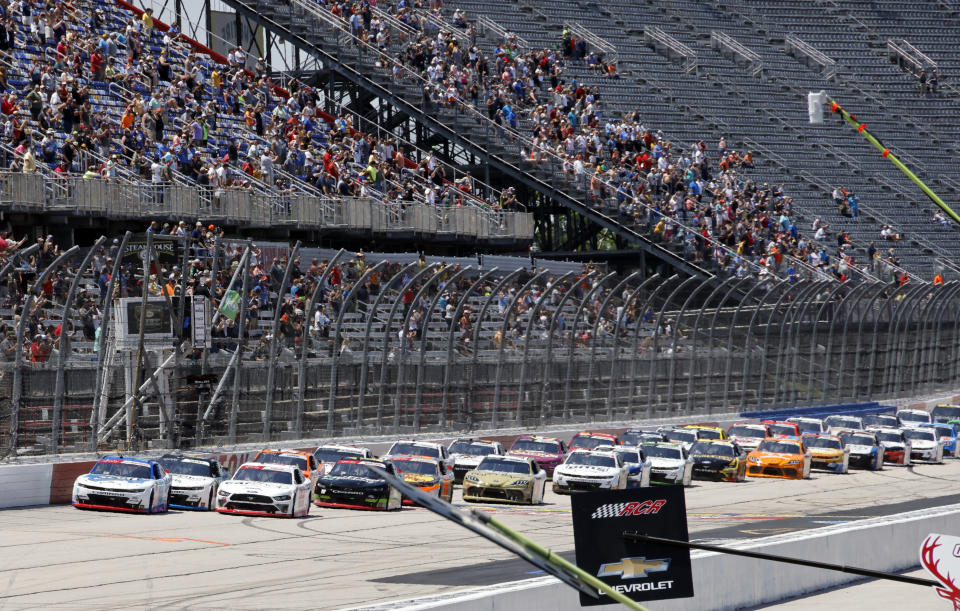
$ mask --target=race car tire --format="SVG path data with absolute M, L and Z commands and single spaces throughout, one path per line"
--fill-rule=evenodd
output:
M 296 495 L 292 495 L 294 496 L 291 499 L 291 507 L 289 516 L 290 518 L 294 518 L 295 517 L 296 509 Z
M 154 509 L 154 499 L 155 491 L 152 491 L 150 497 L 147 509 L 148 514 L 149 513 L 153 513 Z
M 215 501 L 215 497 L 214 490 L 211 488 L 210 496 L 208 502 L 208 510 L 212 510 L 211 511 L 215 509 L 214 503 Z
M 169 501 L 171 493 L 171 490 L 168 489 L 165 500 L 163 510 L 164 513 L 169 511 Z

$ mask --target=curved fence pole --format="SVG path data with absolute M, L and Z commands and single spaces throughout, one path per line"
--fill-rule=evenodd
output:
M 356 297 L 358 293 L 357 288 L 363 285 L 373 273 L 378 271 L 387 265 L 387 261 L 382 260 L 364 272 L 353 285 L 344 299 L 337 314 L 336 325 L 332 346 L 328 402 L 327 407 L 327 434 L 332 436 L 334 431 L 334 418 L 336 395 L 336 391 L 338 384 L 338 370 L 341 351 L 340 340 L 343 319 L 351 303 Z M 332 267 L 332 263 L 328 268 Z
M 514 296 L 509 302 L 505 311 L 500 331 L 501 335 L 500 345 L 498 347 L 498 355 L 496 367 L 495 382 L 494 399 L 491 416 L 492 421 L 491 425 L 493 429 L 498 426 L 501 389 L 501 372 L 511 317 L 514 309 L 519 302 L 522 295 L 528 291 L 542 278 L 548 275 L 549 272 L 544 271 L 534 275 L 516 292 Z
M 729 402 L 730 396 L 730 386 L 734 356 L 734 331 L 744 305 L 748 303 L 755 290 L 762 289 L 766 283 L 760 282 L 756 282 L 739 301 L 728 328 L 727 347 L 729 352 L 726 362 L 724 377 L 723 396 L 721 405 L 729 409 L 731 406 Z M 744 360 L 747 360 L 747 353 L 744 353 Z M 756 303 L 756 307 L 760 308 L 760 303 Z
M 647 290 L 648 285 L 659 280 L 660 275 L 656 273 L 644 280 L 627 298 L 624 304 L 624 308 L 623 315 L 617 317 L 614 332 L 614 342 L 611 363 L 610 379 L 608 385 L 608 390 L 606 404 L 606 416 L 608 421 L 612 421 L 615 408 L 615 387 L 618 380 L 618 364 L 620 348 L 620 334 L 623 321 L 626 317 L 627 311 L 631 303 L 635 303 L 643 291 Z M 641 323 L 638 316 L 635 321 L 636 326 Z M 625 329 L 625 335 L 629 338 L 629 329 Z
M 801 323 L 798 319 L 798 314 L 802 316 L 811 299 L 815 299 L 821 290 L 826 290 L 832 282 L 822 280 L 813 283 L 808 289 L 799 294 L 789 305 L 780 322 L 778 341 L 778 353 L 774 379 L 775 379 L 773 399 L 772 404 L 778 404 L 781 400 L 781 388 L 785 397 L 790 389 L 789 373 L 792 360 L 792 339 L 795 331 Z
M 367 379 L 369 367 L 369 355 L 370 341 L 372 337 L 372 327 L 381 303 L 393 285 L 395 281 L 399 282 L 403 276 L 417 267 L 418 263 L 414 262 L 403 267 L 385 282 L 381 282 L 380 290 L 372 306 L 368 309 L 364 335 L 357 406 L 357 427 L 362 421 L 362 411 L 367 392 Z M 378 429 L 380 425 L 382 414 L 377 414 Z M 386 359 L 385 351 L 381 358 Z M 334 352 L 339 348 L 334 347 Z
M 619 282 L 614 288 L 610 290 L 602 303 L 595 319 L 590 337 L 590 357 L 588 363 L 588 370 L 586 391 L 585 398 L 585 414 L 590 411 L 593 405 L 593 398 L 592 393 L 593 385 L 594 367 L 596 356 L 596 349 L 599 342 L 599 332 L 602 320 L 607 311 L 611 301 L 624 290 L 628 287 L 631 281 L 641 275 L 641 272 L 634 272 Z M 615 333 L 612 341 L 616 346 L 618 339 Z M 626 310 L 627 302 L 624 300 L 624 314 Z M 619 322 L 619 318 L 614 310 L 614 315 Z
M 585 307 L 596 291 L 602 291 L 604 283 L 616 276 L 616 272 L 611 272 L 603 278 L 587 292 L 579 304 L 573 319 L 568 348 L 568 356 L 567 367 L 565 373 L 565 379 L 563 399 L 563 420 L 566 422 L 570 420 L 570 410 L 569 401 L 571 381 L 571 372 L 573 368 L 577 328 L 580 316 Z
M 528 319 L 524 335 L 524 341 L 519 382 L 517 413 L 519 421 L 522 410 L 524 401 L 523 397 L 524 393 L 526 378 L 528 357 L 531 338 L 533 334 L 533 327 L 538 318 L 540 309 L 550 295 L 564 283 L 568 281 L 570 277 L 575 275 L 576 272 L 571 271 L 566 273 L 552 283 L 550 287 L 546 289 L 536 301 L 531 309 L 530 315 Z M 552 315 L 548 324 L 548 335 L 552 335 Z M 564 294 L 568 293 L 573 289 L 572 283 Z
M 688 375 L 687 393 L 685 402 L 683 412 L 688 414 L 692 412 L 694 399 L 694 381 L 696 377 L 697 363 L 696 355 L 700 325 L 700 321 L 705 311 L 715 296 L 726 287 L 737 280 L 736 276 L 731 276 L 714 286 L 712 291 L 708 295 L 699 309 L 693 325 L 691 334 L 692 344 L 690 350 L 691 355 L 690 368 Z
M 902 385 L 905 391 L 908 387 L 915 388 L 916 382 L 916 366 L 922 357 L 921 349 L 926 331 L 927 323 L 931 318 L 931 310 L 935 310 L 944 292 L 943 288 L 939 285 L 931 285 L 931 291 L 927 293 L 923 301 L 916 306 L 914 311 L 917 312 L 917 319 L 915 324 L 912 320 L 908 320 L 905 335 L 902 345 L 900 364 L 902 364 L 897 386 Z
M 859 376 L 862 350 L 861 343 L 863 339 L 863 328 L 868 316 L 872 313 L 874 322 L 874 342 L 876 334 L 876 322 L 880 314 L 875 307 L 877 300 L 882 296 L 886 296 L 889 287 L 882 283 L 878 290 L 867 303 L 858 321 L 856 339 L 856 351 L 854 359 L 853 378 L 853 382 L 849 387 L 851 391 L 851 397 L 856 398 L 860 396 L 859 389 L 860 380 Z M 837 385 L 840 390 L 841 399 L 843 398 L 842 391 L 844 387 L 843 379 L 844 373 L 843 361 L 841 361 L 841 375 Z M 880 309 L 887 307 L 886 303 Z
M 911 360 L 911 366 L 913 370 L 911 377 L 911 394 L 915 396 L 924 379 L 933 380 L 926 366 L 928 355 L 937 351 L 943 307 L 950 302 L 960 282 L 952 281 L 940 287 L 932 297 L 931 302 L 932 315 L 928 312 L 921 318 L 920 337 L 915 342 L 915 358 Z
M 67 326 L 70 312 L 73 308 L 73 302 L 80 279 L 84 271 L 90 264 L 94 256 L 108 239 L 102 235 L 89 250 L 77 269 L 71 281 L 62 311 L 61 318 L 61 329 L 58 346 L 53 410 L 51 427 L 52 451 L 57 454 L 60 443 L 60 425 L 62 418 L 63 399 L 65 380 L 65 373 L 64 369 L 67 358 L 67 337 L 70 331 Z
M 411 305 L 403 316 L 401 327 L 400 345 L 397 356 L 397 374 L 395 387 L 396 389 L 394 401 L 394 425 L 395 431 L 399 426 L 401 410 L 406 406 L 403 397 L 404 384 L 403 379 L 408 342 L 407 337 L 410 321 L 414 311 L 428 289 L 434 282 L 442 278 L 445 273 L 451 270 L 451 266 L 438 267 L 435 274 L 427 278 L 415 295 Z M 420 427 L 421 406 L 417 402 L 414 406 L 414 416 L 413 427 L 415 431 L 419 431 Z M 437 295 L 441 294 L 438 288 Z
M 419 406 L 422 405 L 424 372 L 426 368 L 427 336 L 428 338 L 430 320 L 435 309 L 443 292 L 439 289 L 430 304 L 422 322 L 419 352 L 419 361 L 417 367 L 417 376 L 415 390 L 415 405 Z M 473 270 L 472 266 L 466 266 L 456 272 L 444 282 L 444 291 L 460 279 L 459 278 Z M 446 407 L 445 403 L 441 403 L 440 408 L 440 424 L 442 425 L 444 421 L 444 411 Z M 456 318 L 452 321 L 452 326 L 456 324 Z
M 714 334 L 718 318 L 728 298 L 733 294 L 739 292 L 742 285 L 748 282 L 756 281 L 746 276 L 737 282 L 731 288 L 726 291 L 715 309 L 709 326 L 708 349 L 711 353 L 714 348 Z M 707 413 L 712 413 L 712 391 L 714 375 L 713 372 L 713 364 L 714 360 L 708 356 L 707 362 L 710 368 L 710 373 L 707 378 L 707 384 L 704 405 Z M 730 354 L 730 346 L 728 346 L 728 357 Z
M 916 333 L 911 330 L 916 312 L 926 313 L 931 301 L 930 296 L 932 292 L 939 288 L 938 285 L 928 284 L 922 289 L 911 295 L 910 299 L 903 302 L 908 306 L 902 320 L 904 330 L 900 331 L 898 324 L 897 339 L 895 350 L 894 368 L 890 370 L 888 394 L 894 394 L 901 386 L 906 387 L 906 374 L 910 365 L 906 360 L 909 349 L 909 343 L 911 339 L 916 340 Z
M 342 247 L 329 261 L 327 266 L 319 277 L 307 303 L 302 332 L 298 368 L 298 375 L 297 379 L 299 388 L 295 418 L 295 429 L 298 437 L 302 434 L 303 418 L 305 409 L 306 375 L 308 348 L 310 341 L 310 330 L 318 299 L 332 270 L 346 252 Z M 333 350 L 337 352 L 336 343 Z
M 794 375 L 800 368 L 800 345 L 802 340 L 804 320 L 808 310 L 814 304 L 825 294 L 829 295 L 840 284 L 832 281 L 822 281 L 820 288 L 811 291 L 804 295 L 803 299 L 798 299 L 793 308 L 788 311 L 788 316 L 781 327 L 785 328 L 786 340 L 784 344 L 785 357 L 781 359 L 783 366 L 782 373 L 778 365 L 776 393 L 776 399 L 785 405 L 793 403 L 796 392 L 795 386 L 799 380 Z
M 886 294 L 887 299 L 883 306 L 879 312 L 875 312 L 872 344 L 870 352 L 870 360 L 868 368 L 868 375 L 866 392 L 866 396 L 868 401 L 872 400 L 873 395 L 874 381 L 878 355 L 879 330 L 879 326 L 884 314 L 886 314 L 887 326 L 887 333 L 889 337 L 892 326 L 893 312 L 893 306 L 896 301 L 898 295 L 905 296 L 908 289 L 902 289 L 896 286 L 891 288 L 891 292 Z
M 449 389 L 454 361 L 454 351 L 457 327 L 461 315 L 468 302 L 470 296 L 478 287 L 482 287 L 489 277 L 500 270 L 497 266 L 479 276 L 464 293 L 459 299 L 450 323 L 447 338 L 446 358 L 444 365 L 443 385 L 441 399 L 441 408 L 450 412 L 449 397 Z M 466 413 L 460 413 L 461 418 L 465 417 Z
M 930 289 L 930 286 L 921 284 L 908 289 L 904 299 L 900 302 L 892 322 L 892 330 L 888 331 L 887 354 L 887 360 L 883 369 L 883 376 L 881 380 L 881 392 L 886 395 L 890 394 L 900 382 L 897 378 L 901 366 L 900 357 L 900 351 L 908 323 L 918 302 L 922 300 Z
M 767 371 L 767 363 L 770 359 L 770 352 L 769 348 L 770 344 L 769 338 L 770 330 L 773 325 L 773 318 L 777 314 L 783 300 L 790 294 L 793 289 L 797 289 L 799 294 L 798 299 L 802 297 L 805 293 L 818 285 L 817 281 L 801 281 L 789 287 L 781 296 L 770 311 L 764 326 L 764 340 L 762 348 L 761 369 L 758 385 L 758 405 L 763 405 L 764 401 L 765 379 Z M 787 313 L 786 311 L 780 316 L 785 320 Z M 779 352 L 776 357 L 779 370 Z M 791 304 L 796 300 L 791 299 Z
M 106 384 L 107 376 L 112 375 L 112 371 L 106 368 L 107 354 L 110 334 L 114 331 L 111 322 L 111 311 L 113 303 L 113 295 L 115 291 L 123 256 L 132 233 L 127 230 L 121 241 L 114 261 L 105 295 L 100 295 L 103 299 L 103 308 L 100 323 L 100 336 L 95 339 L 98 357 L 90 426 L 91 430 L 90 443 L 88 449 L 92 451 L 96 451 L 99 427 L 105 416 L 106 403 L 108 398 L 103 396 L 103 388 Z M 0 273 L 0 279 L 4 274 Z
M 744 336 L 744 355 L 742 372 L 741 377 L 741 388 L 739 406 L 740 411 L 746 410 L 746 395 L 748 387 L 748 382 L 750 378 L 749 371 L 753 349 L 751 345 L 751 341 L 753 337 L 753 329 L 763 309 L 763 305 L 770 296 L 778 293 L 782 296 L 783 294 L 792 290 L 792 286 L 788 286 L 785 291 L 782 290 L 784 286 L 790 284 L 791 279 L 786 279 L 773 284 L 760 298 L 752 314 Z M 764 358 L 761 351 L 761 360 Z
M 391 327 L 392 322 L 398 308 L 402 302 L 402 296 L 406 286 L 415 287 L 420 280 L 439 265 L 436 263 L 431 263 L 413 275 L 406 285 L 401 286 L 396 299 L 391 305 L 385 328 L 383 354 L 381 365 L 377 413 L 377 422 L 378 432 L 382 432 L 382 418 L 384 406 L 387 369 L 390 364 L 389 353 L 392 336 Z M 399 424 L 397 420 L 399 413 L 395 408 L 393 432 L 397 432 Z M 411 303 L 411 310 L 414 305 Z
M 298 240 L 289 255 L 287 264 L 278 294 L 275 306 L 274 317 L 271 329 L 271 334 L 267 382 L 266 386 L 266 401 L 263 416 L 263 442 L 267 443 L 271 440 L 272 410 L 274 399 L 276 368 L 278 357 L 277 350 L 279 326 L 281 315 L 281 307 L 289 286 L 294 262 L 298 255 L 301 244 Z
M 935 338 L 927 359 L 927 364 L 924 371 L 920 375 L 932 383 L 936 384 L 940 378 L 937 365 L 940 361 L 939 357 L 944 348 L 941 345 L 943 318 L 949 306 L 960 292 L 960 282 L 956 281 L 951 281 L 948 285 L 953 285 L 945 299 L 943 299 L 936 316 L 936 325 Z
M 239 365 L 242 360 L 247 340 L 249 335 L 247 331 L 248 323 L 248 304 L 250 292 L 250 269 L 252 242 L 248 242 L 247 255 L 243 260 L 243 264 L 237 267 L 242 268 L 243 279 L 241 288 L 242 294 L 238 316 L 238 339 L 236 351 Z M 236 443 L 239 413 L 239 399 L 240 379 L 239 370 L 234 371 L 228 430 L 228 439 L 230 443 Z
M 52 273 L 65 261 L 75 255 L 79 250 L 79 246 L 73 246 L 55 259 L 38 277 L 31 288 L 26 294 L 16 332 L 16 351 L 14 361 L 14 374 L 11 395 L 10 443 L 6 451 L 0 458 L 4 458 L 11 453 L 15 452 L 18 442 L 19 426 L 19 414 L 22 402 L 24 337 L 27 323 L 31 316 L 31 309 L 35 304 L 44 284 Z
M 835 331 L 838 325 L 837 314 L 842 314 L 843 318 L 841 349 L 841 369 L 843 365 L 843 358 L 847 341 L 848 324 L 852 314 L 857 308 L 863 296 L 869 293 L 870 289 L 877 285 L 873 283 L 864 282 L 857 285 L 844 296 L 837 307 L 830 321 L 822 380 L 821 397 L 824 402 L 828 401 L 830 381 L 833 376 L 831 366 L 833 359 Z M 812 375 L 808 382 L 809 388 L 813 389 L 814 381 Z M 808 403 L 813 401 L 809 393 L 807 399 Z M 815 357 L 811 352 L 811 360 Z M 840 392 L 838 387 L 838 402 Z
M 660 343 L 661 327 L 667 309 L 673 302 L 675 297 L 688 285 L 698 281 L 703 282 L 702 278 L 690 277 L 685 279 L 666 296 L 655 321 L 655 330 L 652 342 L 649 382 L 648 389 L 647 418 L 652 417 L 654 408 L 654 402 L 658 385 L 657 378 L 661 360 L 660 353 L 661 347 Z M 679 332 L 675 323 L 670 329 L 675 338 Z M 680 277 L 675 275 L 667 280 L 666 284 Z M 671 338 L 664 338 L 664 346 L 666 343 Z M 672 352 L 670 356 L 672 361 L 675 356 Z M 673 381 L 668 380 L 668 388 Z M 671 408 L 668 403 L 667 409 Z
M 808 405 L 812 402 L 815 370 L 815 366 L 817 358 L 817 340 L 820 322 L 828 306 L 832 305 L 837 306 L 843 302 L 847 297 L 842 298 L 838 303 L 834 301 L 835 296 L 843 289 L 849 289 L 847 296 L 856 292 L 857 287 L 850 288 L 847 283 L 838 283 L 836 287 L 831 291 L 816 310 L 811 337 L 807 383 L 807 389 L 805 401 Z M 800 346 L 800 334 L 796 334 L 797 343 L 794 361 L 794 366 L 790 372 L 793 382 L 791 391 L 792 401 L 792 406 L 796 407 L 800 399 L 801 393 L 798 389 L 801 377 L 799 360 Z M 836 321 L 832 318 L 827 322 L 831 333 Z M 825 349 L 825 359 L 829 359 L 829 345 Z M 828 370 L 824 369 L 824 378 L 828 378 Z M 834 306 L 834 313 L 838 309 Z M 801 313 L 801 325 L 803 316 Z M 825 398 L 825 394 L 821 399 Z

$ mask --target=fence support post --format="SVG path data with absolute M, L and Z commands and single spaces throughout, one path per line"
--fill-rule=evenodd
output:
M 101 411 L 101 402 L 105 404 L 109 398 L 103 396 L 102 391 L 106 383 L 107 376 L 111 376 L 113 372 L 105 368 L 109 340 L 109 336 L 113 331 L 113 325 L 111 321 L 111 314 L 113 303 L 113 297 L 120 271 L 124 251 L 133 232 L 126 231 L 121 241 L 114 261 L 105 295 L 100 295 L 103 300 L 103 307 L 100 325 L 100 337 L 95 339 L 97 348 L 97 366 L 91 422 L 91 432 L 89 450 L 94 452 L 97 447 L 98 430 L 104 415 Z
M 268 363 L 268 374 L 266 386 L 266 399 L 263 417 L 263 443 L 269 443 L 271 435 L 271 424 L 277 361 L 278 357 L 277 350 L 279 326 L 283 298 L 287 291 L 294 262 L 297 257 L 301 244 L 299 239 L 290 253 L 278 294 L 271 331 L 270 349 Z
M 631 274 L 619 282 L 607 295 L 601 304 L 600 308 L 596 315 L 590 337 L 590 356 L 588 362 L 588 373 L 584 400 L 585 410 L 585 416 L 589 417 L 593 404 L 593 379 L 595 367 L 596 351 L 599 340 L 599 332 L 601 320 L 607 312 L 610 302 L 626 288 L 632 280 L 641 275 L 639 271 Z M 619 339 L 614 334 L 614 346 Z M 625 299 L 623 308 L 625 312 L 627 303 Z M 616 317 L 618 321 L 622 317 Z
M 694 393 L 693 386 L 696 375 L 696 367 L 697 359 L 695 358 L 697 347 L 697 341 L 699 333 L 700 323 L 704 313 L 715 296 L 729 284 L 737 280 L 736 276 L 730 276 L 714 288 L 704 301 L 698 312 L 691 331 L 692 343 L 690 350 L 692 356 L 690 370 L 688 376 L 687 394 L 683 412 L 689 414 L 692 410 L 694 399 Z
M 611 272 L 605 276 L 593 287 L 589 290 L 579 304 L 575 314 L 570 334 L 568 346 L 568 358 L 567 367 L 565 373 L 565 379 L 563 399 L 563 420 L 567 423 L 570 419 L 570 412 L 569 401 L 571 381 L 571 371 L 573 367 L 575 350 L 577 339 L 577 328 L 581 313 L 589 300 L 590 300 L 595 292 L 602 291 L 604 285 L 609 280 L 615 277 L 616 273 Z M 544 385 L 548 383 L 545 378 Z

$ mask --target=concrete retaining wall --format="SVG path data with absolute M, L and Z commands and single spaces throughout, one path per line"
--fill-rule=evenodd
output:
M 53 464 L 32 464 L 30 465 L 18 465 L 0 466 L 0 508 L 4 508 L 48 504 L 50 499 Z

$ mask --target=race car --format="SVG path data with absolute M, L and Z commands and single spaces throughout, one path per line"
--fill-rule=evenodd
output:
M 873 431 L 848 431 L 839 434 L 849 452 L 849 468 L 875 470 L 882 470 L 884 458 L 882 445 Z
M 944 457 L 960 457 L 960 443 L 958 445 L 957 426 L 953 424 L 941 423 L 929 423 L 927 424 L 921 424 L 919 428 L 923 429 L 928 428 L 933 429 L 936 433 L 938 440 L 942 441 L 944 445 Z
M 380 469 L 390 474 L 397 474 L 392 462 L 382 460 L 366 459 L 345 459 L 338 461 L 330 471 L 318 479 L 314 487 L 313 504 L 321 507 L 344 508 L 388 511 L 401 509 L 402 494 L 377 473 Z
M 910 456 L 911 462 L 918 462 L 943 463 L 944 453 L 944 441 L 938 438 L 937 431 L 927 428 L 912 427 L 903 429 L 904 437 L 910 442 L 911 446 Z
M 853 416 L 843 415 L 830 415 L 823 420 L 823 424 L 827 427 L 827 432 L 832 435 L 841 430 L 859 430 L 863 429 L 863 422 L 861 418 Z
M 845 474 L 849 472 L 850 451 L 844 444 L 842 438 L 834 435 L 816 434 L 805 434 L 802 438 L 803 443 L 811 454 L 811 468 L 830 471 L 836 473 Z
M 618 445 L 618 440 L 615 435 L 604 433 L 596 433 L 587 431 L 579 433 L 573 436 L 567 446 L 568 451 L 572 451 L 578 449 L 592 450 L 599 445 Z
M 76 478 L 73 488 L 72 497 L 72 506 L 83 509 L 101 509 L 141 513 L 162 513 L 168 511 L 172 478 L 157 461 L 113 455 L 104 457 L 96 462 L 89 472 Z
M 264 449 L 257 453 L 252 462 L 260 464 L 274 464 L 289 465 L 297 467 L 303 476 L 310 480 L 311 484 L 311 489 L 316 480 L 319 475 L 318 464 L 316 459 L 312 453 L 289 450 L 284 450 Z
M 763 439 L 772 436 L 766 424 L 740 423 L 736 423 L 728 428 L 727 434 L 729 439 L 746 451 L 754 450 Z
M 892 428 L 874 428 L 872 427 L 867 429 L 868 432 L 873 432 L 877 437 L 883 448 L 884 454 L 884 463 L 908 466 L 911 464 L 911 443 L 904 435 L 902 429 Z
M 509 456 L 514 456 L 526 458 L 533 458 L 537 463 L 539 467 L 543 469 L 548 477 L 552 476 L 555 467 L 562 463 L 567 453 L 567 448 L 561 440 L 555 438 L 521 435 L 515 440 L 507 454 Z
M 730 441 L 722 440 L 700 440 L 691 448 L 690 455 L 693 461 L 693 477 L 699 479 L 722 480 L 732 482 L 741 482 L 746 480 L 746 458 L 745 454 L 738 445 Z
M 465 474 L 463 482 L 463 500 L 469 502 L 485 502 L 492 501 L 523 504 L 542 504 L 544 496 L 546 483 L 546 472 L 534 458 L 507 454 L 503 456 L 488 456 L 483 459 L 476 469 Z
M 629 445 L 621 445 L 613 446 L 605 445 L 596 447 L 596 451 L 614 452 L 622 459 L 628 470 L 626 489 L 650 487 L 652 463 L 645 455 L 641 447 Z
M 960 422 L 960 405 L 948 405 L 942 404 L 940 405 L 936 405 L 932 410 L 930 415 L 935 423 L 951 423 L 951 421 L 956 421 Z
M 318 465 L 317 470 L 319 476 L 328 474 L 333 467 L 339 460 L 348 459 L 358 459 L 373 458 L 373 454 L 370 448 L 345 445 L 333 444 L 326 444 L 319 447 L 312 453 Z
M 764 420 L 760 423 L 766 425 L 769 431 L 770 437 L 777 438 L 799 438 L 801 434 L 800 428 L 794 422 Z
M 216 510 L 221 513 L 260 516 L 289 517 L 305 517 L 309 514 L 311 484 L 310 479 L 303 474 L 297 466 L 285 463 L 257 463 L 251 462 L 242 464 L 232 478 L 219 485 Z
M 689 429 L 668 427 L 663 427 L 659 430 L 666 438 L 668 442 L 676 443 L 683 446 L 687 453 L 693 445 L 698 439 L 697 432 Z
M 696 433 L 699 440 L 724 440 L 728 438 L 722 428 L 702 425 L 685 425 L 684 429 L 692 430 Z
M 659 431 L 632 429 L 623 433 L 620 437 L 621 444 L 631 446 L 638 446 L 644 443 L 656 443 L 666 441 L 666 439 Z
M 693 478 L 693 462 L 689 455 L 687 450 L 682 444 L 670 442 L 654 443 L 641 446 L 645 454 L 651 461 L 651 483 L 668 484 L 676 484 L 684 486 L 690 486 Z
M 398 476 L 408 483 L 427 493 L 451 502 L 453 497 L 454 479 L 452 471 L 448 469 L 437 459 L 420 457 L 404 456 L 400 456 L 390 459 Z M 405 498 L 401 501 L 407 505 L 414 505 L 412 500 Z
M 448 451 L 453 460 L 453 471 L 456 484 L 460 484 L 466 472 L 475 469 L 485 455 L 505 455 L 505 450 L 500 442 L 469 438 L 454 440 L 448 447 Z
M 443 463 L 447 469 L 452 469 L 454 462 L 446 447 L 439 443 L 426 441 L 410 440 L 401 440 L 394 442 L 386 454 L 381 457 L 386 460 L 399 456 L 420 456 L 437 459 Z
M 216 506 L 216 496 L 219 485 L 225 480 L 229 478 L 229 474 L 215 457 L 200 455 L 166 454 L 159 461 L 164 470 L 172 476 L 170 507 L 180 509 L 213 511 Z
M 932 422 L 931 414 L 923 410 L 913 409 L 898 409 L 896 416 L 899 424 L 899 428 L 907 428 L 914 427 Z
M 869 428 L 899 428 L 899 424 L 896 416 L 889 414 L 866 414 L 862 419 L 864 429 Z
M 603 489 L 610 490 L 621 490 L 626 488 L 628 477 L 628 469 L 620 456 L 611 451 L 575 450 L 568 454 L 564 462 L 555 469 L 553 476 L 553 491 L 560 494 Z
M 764 477 L 794 479 L 807 479 L 810 474 L 812 458 L 810 452 L 804 446 L 800 439 L 771 437 L 764 440 L 758 445 L 757 449 L 749 453 L 747 457 L 747 474 L 751 477 Z
M 816 434 L 822 434 L 827 432 L 827 428 L 824 424 L 822 419 L 809 417 L 789 417 L 785 421 L 797 425 L 801 432 L 801 434 L 811 433 Z

